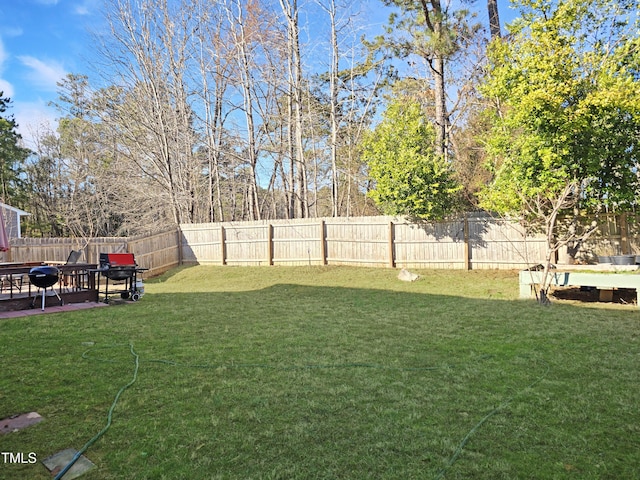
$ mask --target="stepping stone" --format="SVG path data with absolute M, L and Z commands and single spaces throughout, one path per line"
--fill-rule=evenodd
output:
M 31 412 L 29 413 L 16 415 L 0 420 L 0 434 L 5 434 L 17 431 L 27 427 L 38 423 L 42 421 L 43 417 L 36 412 Z
M 74 448 L 69 448 L 53 455 L 42 461 L 45 466 L 51 473 L 54 476 L 58 475 L 72 460 L 78 452 Z M 72 480 L 95 468 L 95 465 L 83 455 L 81 455 L 74 464 L 64 475 L 61 480 Z

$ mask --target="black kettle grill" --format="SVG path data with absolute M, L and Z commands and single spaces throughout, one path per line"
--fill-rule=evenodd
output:
M 60 302 L 61 305 L 64 305 L 64 302 L 59 295 L 52 287 L 59 281 L 59 269 L 52 266 L 39 266 L 31 269 L 28 274 L 30 282 L 38 288 L 38 291 L 33 299 L 31 303 L 31 308 L 34 308 L 38 294 L 41 294 L 42 298 L 42 309 L 44 312 L 45 306 L 46 291 L 50 288 Z

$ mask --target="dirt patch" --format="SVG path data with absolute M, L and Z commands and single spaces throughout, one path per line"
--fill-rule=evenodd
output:
M 562 300 L 586 302 L 600 302 L 600 293 L 597 288 L 589 287 L 566 287 L 564 288 L 557 288 L 552 292 L 551 296 L 558 300 Z M 613 299 L 609 302 L 601 302 L 604 303 L 631 304 L 635 305 L 637 301 L 636 293 L 635 289 L 615 289 L 613 292 Z

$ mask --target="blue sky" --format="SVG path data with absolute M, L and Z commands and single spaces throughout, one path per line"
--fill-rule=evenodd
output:
M 56 111 L 47 104 L 57 98 L 56 83 L 70 73 L 82 73 L 89 74 L 88 67 L 91 54 L 91 40 L 89 32 L 98 28 L 102 23 L 101 9 L 104 0 L 0 0 L 0 90 L 13 101 L 9 114 L 13 114 L 19 125 L 19 130 L 28 144 L 31 133 L 44 124 L 54 125 Z M 502 24 L 514 15 L 509 10 L 507 0 L 498 0 Z M 488 23 L 484 0 L 478 0 L 478 7 L 481 13 L 478 20 Z M 380 4 L 372 0 L 369 9 Z
M 29 130 L 37 128 L 40 123 L 53 122 L 56 116 L 55 111 L 46 104 L 56 98 L 56 83 L 68 73 L 80 73 L 86 70 L 89 39 L 89 31 L 99 23 L 102 0 L 3 0 L 0 4 L 0 89 L 13 103 L 9 113 L 13 114 L 24 137 L 30 137 Z

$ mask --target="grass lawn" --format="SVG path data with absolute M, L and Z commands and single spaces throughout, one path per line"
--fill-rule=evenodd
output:
M 81 479 L 563 479 L 635 479 L 640 473 L 640 314 L 635 308 L 557 302 L 548 308 L 518 298 L 518 273 L 497 271 L 419 271 L 422 279 L 410 284 L 397 281 L 395 270 L 336 267 L 197 267 L 176 269 L 146 283 L 146 296 L 134 304 L 0 321 L 0 418 L 36 410 L 46 419 L 37 425 L 0 437 L 0 452 L 35 452 L 38 464 L 8 464 L 0 456 L 0 479 L 51 479 L 41 460 L 66 448 L 80 449 L 106 425 L 108 412 L 119 390 L 135 378 L 135 382 L 119 396 L 108 431 L 87 449 L 86 456 L 99 467 Z

